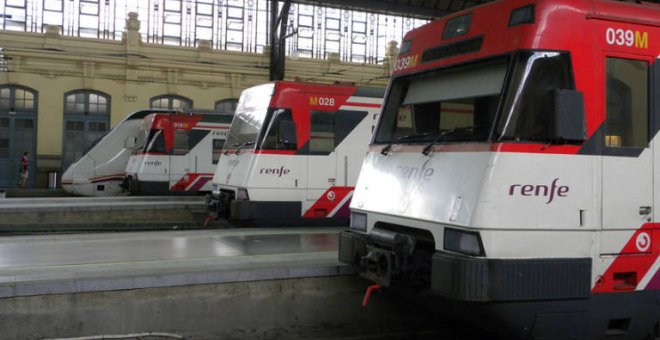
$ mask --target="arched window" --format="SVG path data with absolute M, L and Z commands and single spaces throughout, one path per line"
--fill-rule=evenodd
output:
M 64 125 L 62 159 L 62 166 L 63 170 L 84 155 L 84 152 L 88 149 L 109 130 L 110 120 L 110 96 L 102 92 L 87 90 L 75 90 L 64 94 Z
M 0 173 L 4 174 L 0 178 L 0 187 L 12 187 L 17 185 L 19 178 L 19 167 L 21 158 L 25 151 L 29 152 L 29 174 L 27 186 L 34 186 L 36 174 L 36 156 L 37 135 L 36 131 L 37 125 L 37 91 L 26 87 L 15 85 L 0 85 Z
M 216 112 L 227 113 L 234 113 L 236 109 L 238 103 L 238 99 L 234 98 L 228 98 L 216 101 L 214 108 L 215 113 Z
M 152 97 L 150 100 L 150 108 L 154 109 L 177 110 L 191 110 L 193 102 L 191 99 L 182 96 L 172 95 L 162 95 L 160 96 Z

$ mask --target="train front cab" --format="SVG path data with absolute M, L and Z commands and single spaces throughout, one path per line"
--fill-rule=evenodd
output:
M 256 86 L 243 92 L 239 101 L 236 116 L 229 133 L 226 150 L 221 157 L 213 179 L 214 190 L 208 201 L 210 213 L 228 218 L 235 224 L 256 226 L 305 225 L 348 225 L 348 206 L 372 129 L 374 119 L 382 103 L 382 90 L 339 84 L 322 84 L 298 82 L 276 82 Z
M 437 297 L 431 303 L 453 316 L 501 334 L 505 339 L 655 339 L 660 337 L 660 232 L 653 216 L 660 200 L 658 132 L 660 117 L 660 46 L 651 42 L 660 40 L 657 23 L 660 13 L 658 5 L 569 0 L 563 1 L 500 1 L 442 19 L 407 34 L 398 59 L 381 118 L 359 178 L 351 207 L 351 229 L 340 236 L 339 260 L 359 266 L 364 277 L 385 287 L 415 289 L 420 295 Z M 439 33 L 462 25 L 461 36 L 452 40 Z M 502 13 L 511 8 L 508 18 L 492 17 L 491 13 Z M 510 25 L 524 17 L 529 12 L 527 25 Z M 491 43 L 494 36 L 502 38 L 497 44 Z

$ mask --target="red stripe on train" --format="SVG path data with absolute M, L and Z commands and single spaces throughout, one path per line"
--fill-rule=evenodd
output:
M 613 262 L 608 268 L 597 280 L 592 290 L 593 293 L 600 293 L 623 292 L 636 290 L 639 282 L 647 275 L 660 254 L 660 223 L 647 223 L 635 232 L 618 254 Z
M 329 216 L 329 214 L 337 208 L 340 203 L 343 203 L 346 197 L 354 191 L 354 187 L 347 187 L 333 186 L 326 190 L 316 202 L 307 210 L 303 216 L 303 218 L 316 218 L 339 217 L 348 217 L 346 216 Z

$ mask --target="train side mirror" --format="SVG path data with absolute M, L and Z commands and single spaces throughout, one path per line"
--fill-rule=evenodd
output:
M 554 91 L 554 129 L 553 140 L 557 140 L 573 142 L 582 142 L 587 139 L 586 132 L 586 128 L 584 104 L 583 96 L 581 92 L 574 90 L 567 90 L 563 89 Z
M 135 137 L 127 137 L 124 142 L 124 147 L 128 149 L 132 149 L 136 146 L 137 138 Z
M 294 122 L 287 120 L 281 120 L 279 123 L 279 143 L 286 145 L 297 145 L 297 138 L 295 126 Z

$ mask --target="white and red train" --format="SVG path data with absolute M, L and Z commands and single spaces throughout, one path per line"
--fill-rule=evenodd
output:
M 375 120 L 381 109 L 383 90 L 343 84 L 323 84 L 283 81 L 276 81 L 246 89 L 241 95 L 224 151 L 213 178 L 213 191 L 209 199 L 209 208 L 212 214 L 227 217 L 234 223 L 252 225 L 347 225 L 349 216 L 348 208 L 360 167 L 365 156 Z
M 660 333 L 660 227 L 655 214 L 660 208 L 660 5 L 651 3 L 589 0 L 511 0 L 494 2 L 449 15 L 408 33 L 404 38 L 377 126 L 351 201 L 351 227 L 340 236 L 340 260 L 360 266 L 363 276 L 382 286 L 434 296 L 436 305 L 467 321 L 501 333 L 506 339 L 659 339 Z
M 145 142 L 135 150 L 128 160 L 122 185 L 129 193 L 141 195 L 195 194 L 211 192 L 211 180 L 222 151 L 234 114 L 204 113 L 184 113 L 182 114 L 152 114 L 145 117 L 141 129 Z
M 210 191 L 210 180 L 221 152 L 234 113 L 201 112 L 203 113 L 185 113 L 163 110 L 142 110 L 130 114 L 101 139 L 65 171 L 62 177 L 62 185 L 64 190 L 72 194 L 86 196 L 114 196 L 131 194 L 195 194 L 199 192 Z
M 110 131 L 93 145 L 82 157 L 68 167 L 63 174 L 61 180 L 63 189 L 69 193 L 76 195 L 89 196 L 114 196 L 123 194 L 123 190 L 120 186 L 124 178 L 126 165 L 136 143 L 140 143 L 138 139 L 144 118 L 148 115 L 156 113 L 162 115 L 173 114 L 166 110 L 142 110 L 129 114 Z

